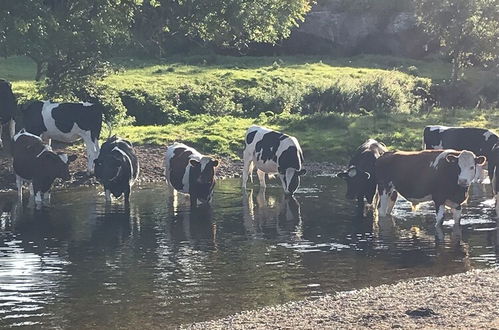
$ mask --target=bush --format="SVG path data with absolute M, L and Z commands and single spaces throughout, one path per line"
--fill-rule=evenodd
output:
M 187 113 L 179 111 L 167 100 L 169 99 L 158 95 L 152 95 L 142 90 L 125 90 L 120 93 L 120 97 L 127 111 L 127 114 L 134 117 L 136 124 L 141 125 L 152 125 L 174 123 L 180 123 L 186 120 L 189 116 Z
M 232 91 L 228 88 L 219 84 L 203 84 L 201 85 L 187 85 L 181 86 L 175 94 L 174 101 L 174 106 L 181 111 L 187 111 L 192 114 L 230 115 L 241 115 L 242 111 L 240 106 L 234 102 Z

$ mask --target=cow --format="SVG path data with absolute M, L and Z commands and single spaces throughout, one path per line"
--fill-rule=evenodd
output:
M 364 198 L 368 204 L 373 204 L 374 198 L 376 194 L 376 186 L 375 163 L 377 158 L 384 154 L 387 150 L 385 145 L 373 139 L 368 139 L 356 150 L 349 163 L 347 171 L 339 173 L 337 176 L 346 180 L 347 186 L 346 199 L 357 199 L 357 205 L 359 209 L 364 209 Z
M 491 159 L 491 153 L 493 148 L 499 141 L 499 136 L 490 130 L 478 128 L 466 127 L 450 127 L 434 125 L 435 126 L 426 126 L 423 133 L 423 149 L 442 149 L 467 150 L 472 152 L 478 156 L 484 156 L 488 159 Z M 484 171 L 480 166 L 475 181 L 481 183 L 484 179 Z M 492 171 L 488 174 L 492 182 Z M 489 163 L 489 168 L 496 166 Z
M 15 123 L 14 118 L 15 112 L 17 108 L 17 102 L 12 90 L 11 84 L 7 80 L 0 79 L 0 148 L 4 147 L 3 146 L 2 135 L 3 126 L 8 125 L 9 129 L 9 135 L 12 140 L 15 134 Z
M 94 161 L 98 156 L 100 150 L 98 141 L 102 126 L 102 108 L 99 104 L 86 103 L 55 103 L 48 101 L 35 101 L 24 108 L 22 112 L 26 131 L 35 135 L 40 136 L 45 140 L 48 140 L 50 146 L 50 139 L 68 143 L 74 142 L 82 138 L 85 144 L 87 151 L 87 170 L 88 174 L 93 173 L 94 167 Z
M 451 208 L 455 223 L 459 226 L 461 213 L 461 206 L 466 200 L 468 196 L 468 189 L 475 176 L 477 167 L 484 164 L 487 159 L 483 156 L 476 156 L 472 151 L 457 151 L 449 149 L 445 150 L 427 150 L 415 152 L 385 152 L 376 162 L 376 181 L 378 185 L 378 193 L 380 197 L 379 210 L 379 216 L 385 216 L 391 213 L 398 194 L 413 203 L 413 209 L 417 204 L 424 201 L 433 200 L 436 212 L 436 227 L 440 228 L 444 220 L 445 206 Z
M 120 138 L 116 136 L 112 136 L 106 140 L 100 149 L 98 157 L 94 160 L 95 166 L 95 176 L 99 182 L 103 184 L 105 191 L 105 198 L 107 202 L 111 202 L 111 194 L 117 198 L 123 195 L 125 203 L 128 204 L 132 186 L 138 178 L 139 172 L 139 162 L 133 147 L 129 141 Z
M 243 154 L 243 172 L 242 185 L 245 190 L 249 176 L 252 181 L 252 173 L 255 166 L 257 169 L 257 173 L 260 183 L 260 187 L 265 188 L 265 174 L 272 175 L 278 173 L 281 180 L 282 186 L 286 194 L 291 195 L 297 190 L 300 184 L 300 177 L 304 175 L 306 171 L 303 167 L 304 160 L 302 150 L 296 138 L 264 127 L 253 125 L 247 131 L 245 137 L 245 148 Z
M 35 198 L 35 204 L 39 205 L 45 200 L 50 201 L 50 190 L 53 183 L 56 178 L 60 178 L 63 180 L 70 180 L 69 163 L 73 162 L 77 157 L 76 155 L 69 156 L 64 153 L 55 153 L 48 145 L 44 144 L 41 138 L 35 135 L 26 132 L 22 130 L 14 136 L 12 149 L 13 155 L 13 167 L 16 179 L 19 200 L 22 200 L 22 187 L 24 182 L 30 183 L 30 194 Z
M 216 180 L 215 168 L 219 165 L 219 161 L 210 156 L 203 155 L 193 148 L 181 143 L 175 143 L 167 147 L 164 161 L 165 175 L 167 184 L 176 190 L 182 193 L 189 194 L 191 207 L 197 207 L 198 201 L 202 204 L 209 204 L 211 201 Z
M 499 142 L 494 145 L 494 146 L 489 154 L 488 163 L 488 169 L 489 177 L 491 177 L 491 183 L 493 192 L 495 197 L 495 201 L 496 215 L 499 219 Z

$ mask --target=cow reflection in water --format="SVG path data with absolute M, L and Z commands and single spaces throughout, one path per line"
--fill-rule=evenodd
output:
M 290 237 L 294 239 L 300 240 L 303 235 L 302 219 L 301 214 L 300 205 L 294 196 L 271 192 L 267 197 L 267 192 L 265 188 L 261 188 L 256 196 L 256 205 L 252 190 L 243 194 L 243 210 L 244 226 L 247 233 L 255 237 L 261 235 L 273 237 Z
M 185 195 L 179 194 L 175 190 L 170 190 L 167 196 L 167 204 L 168 212 L 172 219 L 169 229 L 165 230 L 170 240 L 179 243 L 184 241 L 188 241 L 191 247 L 198 250 L 208 250 L 213 248 L 217 248 L 216 234 L 217 230 L 217 224 L 212 220 L 213 210 L 209 204 L 205 204 L 196 208 L 191 208 L 189 200 Z

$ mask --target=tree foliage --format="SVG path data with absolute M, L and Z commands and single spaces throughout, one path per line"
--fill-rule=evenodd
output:
M 24 55 L 30 57 L 37 65 L 37 81 L 45 74 L 47 78 L 47 91 L 49 95 L 66 95 L 77 85 L 84 85 L 85 81 L 92 78 L 96 73 L 102 72 L 104 54 L 110 52 L 116 45 L 128 43 L 129 37 L 129 29 L 133 6 L 133 1 L 109 0 L 80 0 L 76 1 L 56 0 L 18 0 L 14 1 L 0 1 L 0 8 L 0 55 Z
M 473 64 L 497 61 L 499 48 L 499 0 L 414 0 L 418 20 L 426 32 L 438 39 L 453 62 L 453 70 L 451 79 L 454 83 L 459 77 L 460 68 Z
M 165 40 L 176 36 L 187 37 L 191 41 L 203 43 L 207 42 L 220 47 L 233 47 L 241 49 L 251 42 L 257 42 L 274 43 L 289 36 L 291 29 L 304 20 L 306 14 L 311 8 L 311 0 L 180 0 L 144 0 L 136 13 L 135 26 L 135 31 L 138 41 L 143 43 L 143 47 L 148 47 L 148 43 L 153 45 L 160 54 L 165 46 Z

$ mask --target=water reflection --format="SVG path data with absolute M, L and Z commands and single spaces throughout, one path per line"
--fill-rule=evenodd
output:
M 297 199 L 293 196 L 289 196 L 273 191 L 268 194 L 266 188 L 260 188 L 255 198 L 253 194 L 253 189 L 247 191 L 243 191 L 243 222 L 247 233 L 253 237 L 265 236 L 276 237 L 284 237 L 291 233 L 294 238 L 300 240 L 303 235 L 303 226 L 300 205 Z
M 356 215 L 355 206 L 344 199 L 344 183 L 338 180 L 319 178 L 304 178 L 301 188 L 293 198 L 286 198 L 279 187 L 269 186 L 266 190 L 241 192 L 238 180 L 223 180 L 217 186 L 212 207 L 191 208 L 188 199 L 165 189 L 164 185 L 138 186 L 129 207 L 116 203 L 106 204 L 99 190 L 86 188 L 54 193 L 51 206 L 40 210 L 18 205 L 8 194 L 0 195 L 2 213 L 0 219 L 0 327 L 19 325 L 45 327 L 82 327 L 115 328 L 160 327 L 214 318 L 243 310 L 377 284 L 393 282 L 404 278 L 455 273 L 476 267 L 490 266 L 498 263 L 499 237 L 486 194 L 475 192 L 463 214 L 463 227 L 454 227 L 452 222 L 445 222 L 442 240 L 435 240 L 434 212 L 431 206 L 424 206 L 414 214 L 404 202 L 397 203 L 393 217 L 378 219 Z

